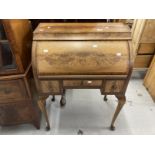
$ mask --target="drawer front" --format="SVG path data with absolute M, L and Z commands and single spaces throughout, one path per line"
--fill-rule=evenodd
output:
M 42 80 L 41 82 L 40 80 L 40 84 L 41 92 L 44 93 L 49 93 L 53 94 L 51 93 L 55 94 L 56 93 L 57 94 L 58 93 L 59 95 L 60 91 L 60 85 L 59 81 L 55 80 L 50 81 L 46 81 Z
M 0 103 L 6 103 L 10 101 L 22 100 L 27 98 L 28 96 L 24 82 L 22 79 L 17 79 L 19 80 L 4 81 L 0 81 Z
M 125 41 L 38 41 L 36 47 L 35 51 L 36 53 L 36 64 L 37 73 L 40 75 L 92 75 L 117 74 L 125 74 L 125 76 L 128 72 L 129 66 L 128 67 L 129 61 L 129 50 L 128 43 Z
M 134 66 L 134 68 L 148 68 L 150 64 L 153 57 L 153 55 L 137 55 L 135 59 Z
M 64 80 L 63 82 L 63 86 L 66 87 L 101 87 L 102 83 L 102 80 Z
M 151 43 L 153 44 L 150 43 L 146 44 L 148 43 L 144 44 L 145 43 L 141 44 L 140 45 L 138 51 L 139 54 L 153 54 L 155 51 L 155 44 Z
M 92 86 L 96 87 L 100 87 L 102 84 L 102 80 L 83 80 L 83 86 L 89 86 L 87 87 L 91 86 L 94 87 Z
M 66 87 L 78 87 L 82 86 L 82 80 L 64 80 L 63 82 L 63 86 Z
M 107 93 L 120 93 L 124 90 L 123 89 L 125 82 L 124 80 L 106 80 L 105 85 L 104 92 Z

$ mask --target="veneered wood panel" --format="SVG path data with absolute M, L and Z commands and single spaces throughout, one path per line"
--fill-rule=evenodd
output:
M 45 80 L 43 81 L 44 80 L 40 81 L 40 84 L 42 93 L 50 93 L 48 92 L 55 93 L 60 93 L 60 86 L 59 81 L 55 80 L 51 81 L 47 81 Z
M 94 86 L 95 87 L 100 86 L 100 88 L 102 84 L 102 80 L 63 80 L 63 86 L 66 87 L 82 87 L 80 88 L 85 87 L 89 87 Z
M 108 40 L 106 39 L 115 40 L 130 40 L 131 38 L 131 30 L 126 24 L 120 23 L 66 23 L 41 23 L 34 32 L 33 40 Z
M 122 23 L 66 23 L 40 23 L 36 30 L 35 29 L 34 33 L 47 33 L 45 32 L 52 33 L 74 33 L 91 33 L 95 32 L 98 33 L 102 33 L 102 31 L 111 32 L 129 32 L 130 30 L 130 28 L 124 24 Z M 102 30 L 97 30 L 100 28 L 102 28 Z M 40 31 L 41 28 L 44 31 Z
M 63 80 L 63 86 L 66 87 L 78 87 L 82 86 L 82 80 Z
M 36 63 L 36 64 L 38 75 L 84 75 L 99 74 L 103 75 L 104 74 L 128 74 L 129 66 L 128 67 L 129 61 L 129 49 L 128 42 L 120 41 L 65 41 L 50 41 L 52 42 L 44 41 L 39 41 L 38 40 L 36 50 L 35 48 L 37 62 Z
M 100 86 L 100 88 L 102 84 L 102 80 L 84 80 L 83 82 L 83 86 L 89 86 L 87 87 L 92 86 Z
M 124 90 L 123 89 L 125 82 L 124 80 L 107 80 L 105 83 L 105 87 L 104 92 L 109 93 L 120 93 Z

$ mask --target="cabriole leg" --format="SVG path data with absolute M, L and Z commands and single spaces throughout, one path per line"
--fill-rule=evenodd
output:
M 45 106 L 45 99 L 39 99 L 38 101 L 38 105 L 46 120 L 47 126 L 46 125 L 46 130 L 50 130 L 50 125 L 47 112 Z
M 124 96 L 117 96 L 116 94 L 116 96 L 118 100 L 118 104 L 113 117 L 110 128 L 111 130 L 115 130 L 115 128 L 114 124 L 117 117 L 120 112 L 126 101 L 126 97 Z

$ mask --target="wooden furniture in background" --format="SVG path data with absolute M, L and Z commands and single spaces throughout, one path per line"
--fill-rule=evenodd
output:
M 155 55 L 148 70 L 146 75 L 144 79 L 144 86 L 145 86 L 155 102 Z
M 38 109 L 36 105 L 37 104 L 33 104 L 34 100 L 32 93 L 31 85 L 30 84 L 32 76 L 31 65 L 31 53 L 32 35 L 32 31 L 31 26 L 28 20 L 1 20 L 0 23 L 0 125 L 10 125 L 24 123 L 33 123 L 38 129 L 40 125 L 40 118 Z
M 134 68 L 148 68 L 150 64 L 154 54 L 155 50 L 155 20 L 151 19 L 135 19 L 134 22 L 132 30 L 132 40 L 133 50 L 135 54 L 135 61 Z
M 125 94 L 132 70 L 132 54 L 130 45 L 131 36 L 131 32 L 130 28 L 126 25 L 121 23 L 41 23 L 34 32 L 33 40 L 32 61 L 33 71 L 36 84 L 39 93 L 40 99 L 38 100 L 38 104 L 40 108 L 46 119 L 47 125 L 47 129 L 50 129 L 50 125 L 47 112 L 45 106 L 45 99 L 50 95 L 62 95 L 60 102 L 61 106 L 64 106 L 66 104 L 65 95 L 65 89 L 101 89 L 101 94 L 105 95 L 104 99 L 106 102 L 107 98 L 106 95 L 115 95 L 118 100 L 118 105 L 112 120 L 110 128 L 114 131 L 114 123 L 120 111 L 125 103 L 126 99 Z
M 128 25 L 131 29 L 134 22 L 134 19 L 115 19 L 115 22 L 121 22 Z

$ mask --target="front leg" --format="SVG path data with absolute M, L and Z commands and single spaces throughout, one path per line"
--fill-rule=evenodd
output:
M 109 100 L 108 99 L 106 94 L 103 99 L 105 101 Z
M 117 117 L 120 112 L 126 101 L 126 97 L 124 96 L 120 96 L 116 95 L 116 96 L 118 100 L 118 104 L 113 117 L 110 128 L 111 130 L 115 130 L 115 128 L 114 124 Z
M 50 130 L 50 125 L 47 112 L 45 105 L 46 99 L 42 98 L 41 97 L 38 101 L 38 105 L 42 113 L 43 113 L 46 120 L 47 126 L 46 125 L 46 130 Z

